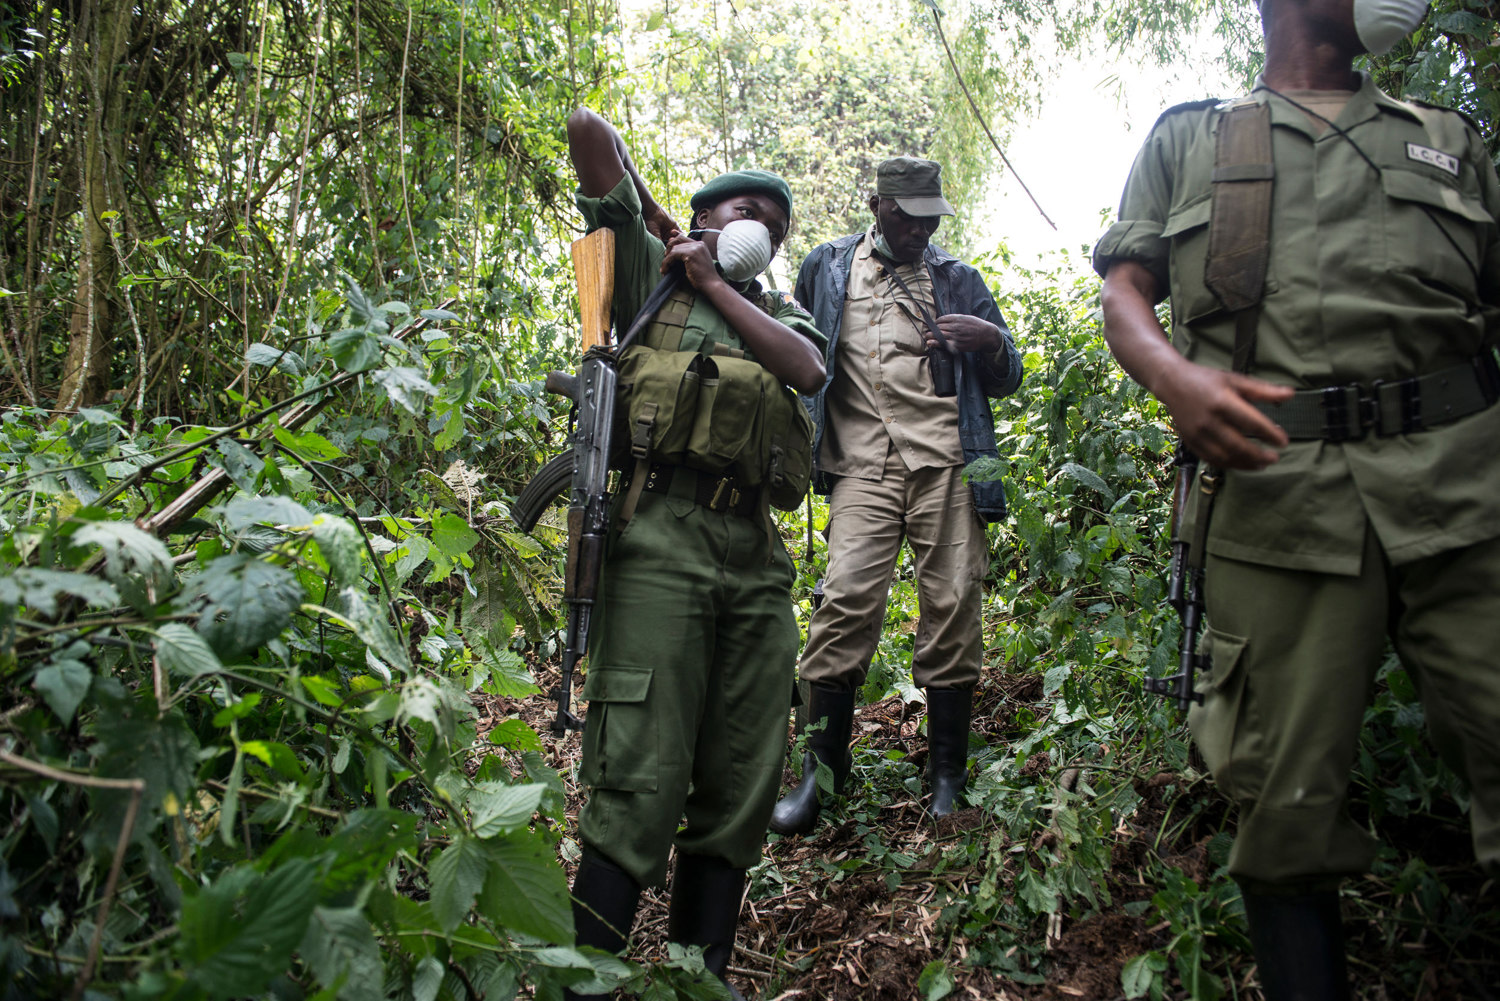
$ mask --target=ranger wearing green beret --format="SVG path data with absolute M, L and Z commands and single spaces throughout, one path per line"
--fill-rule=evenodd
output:
M 591 635 L 583 697 L 588 703 L 580 778 L 590 792 L 578 818 L 583 854 L 573 886 L 578 943 L 617 952 L 624 948 L 642 887 L 664 883 L 670 849 L 676 848 L 668 930 L 671 941 L 704 946 L 706 966 L 722 979 L 732 948 L 747 867 L 757 863 L 779 782 L 798 635 L 790 594 L 794 571 L 768 510 L 800 502 L 810 473 L 811 426 L 792 389 L 811 391 L 823 383 L 822 336 L 789 297 L 764 291 L 755 280 L 786 235 L 793 202 L 785 180 L 762 170 L 742 170 L 714 178 L 691 199 L 692 228 L 686 235 L 650 195 L 615 128 L 597 114 L 581 108 L 568 121 L 570 153 L 580 181 L 577 202 L 590 228 L 610 227 L 616 239 L 614 311 L 620 330 L 629 325 L 664 274 L 680 267 L 687 278 L 619 362 L 631 437 L 623 490 L 618 491 Z
M 1240 884 L 1261 980 L 1269 1001 L 1349 997 L 1337 889 L 1341 877 L 1368 869 L 1376 841 L 1345 809 L 1363 716 L 1389 639 L 1421 690 L 1429 730 L 1448 763 L 1469 782 L 1473 845 L 1482 862 L 1500 862 L 1500 480 L 1500 375 L 1494 354 L 1500 314 L 1500 184 L 1479 133 L 1456 111 L 1392 99 L 1350 66 L 1358 54 L 1385 52 L 1420 23 L 1426 0 L 1271 0 L 1262 5 L 1266 60 L 1263 76 L 1245 99 L 1184 105 L 1161 116 L 1134 164 L 1116 222 L 1095 246 L 1108 342 L 1123 368 L 1165 404 L 1185 445 L 1202 463 L 1181 537 L 1200 540 L 1208 628 L 1200 649 L 1212 662 L 1188 722 L 1217 783 L 1240 807 L 1229 872 Z M 1170 294 L 1170 338 L 1152 308 Z
M 989 398 L 1013 393 L 1022 378 L 1022 362 L 992 295 L 976 270 L 930 242 L 943 216 L 955 214 L 942 194 L 939 163 L 899 156 L 878 165 L 870 229 L 818 246 L 801 265 L 795 296 L 810 309 L 826 340 L 827 381 L 808 403 L 816 425 L 814 490 L 830 495 L 825 602 L 814 613 L 799 670 L 810 691 L 808 722 L 822 724 L 809 734 L 802 781 L 776 807 L 770 829 L 786 835 L 812 830 L 820 811 L 816 771 L 819 761 L 829 767 L 840 792 L 851 765 L 849 746 L 856 697 L 879 641 L 894 567 L 903 539 L 909 540 L 915 560 L 920 617 L 914 642 L 912 674 L 927 698 L 929 812 L 936 818 L 952 812 L 965 786 L 973 694 L 980 677 L 982 580 L 989 563 L 985 524 L 1004 517 L 1004 493 L 999 481 L 965 484 L 962 473 L 968 462 L 998 455 Z

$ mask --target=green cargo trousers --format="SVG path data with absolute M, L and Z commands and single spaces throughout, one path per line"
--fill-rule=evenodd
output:
M 591 790 L 578 818 L 583 846 L 614 862 L 644 886 L 663 885 L 669 849 L 721 859 L 737 869 L 757 863 L 781 779 L 799 634 L 789 593 L 795 571 L 778 535 L 769 536 L 765 517 L 716 513 L 683 496 L 643 494 L 628 526 L 611 540 L 602 578 L 602 601 L 592 624 L 588 674 L 582 694 L 588 703 L 580 778 Z
M 1228 868 L 1235 877 L 1266 883 L 1313 882 L 1366 870 L 1374 857 L 1375 839 L 1346 814 L 1347 788 L 1363 721 L 1388 636 L 1421 695 L 1429 732 L 1443 759 L 1471 786 L 1470 823 L 1476 857 L 1489 866 L 1500 862 L 1500 544 L 1500 537 L 1397 566 L 1390 565 L 1372 531 L 1368 532 L 1359 575 L 1345 576 L 1282 569 L 1209 556 L 1206 567 L 1207 650 L 1213 658 L 1204 705 L 1190 711 L 1191 728 L 1217 783 L 1240 806 L 1239 828 Z

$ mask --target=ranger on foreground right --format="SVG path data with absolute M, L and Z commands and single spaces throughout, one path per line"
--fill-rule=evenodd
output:
M 1473 847 L 1484 864 L 1500 862 L 1500 462 L 1500 376 L 1494 353 L 1500 319 L 1500 185 L 1478 132 L 1457 112 L 1393 99 L 1350 68 L 1361 52 L 1385 53 L 1422 21 L 1423 0 L 1265 0 L 1260 6 L 1267 53 L 1264 74 L 1246 99 L 1185 105 L 1163 114 L 1136 160 L 1115 223 L 1094 248 L 1094 265 L 1103 277 L 1106 336 L 1121 366 L 1165 404 L 1199 469 L 1179 536 L 1205 585 L 1208 669 L 1189 723 L 1214 777 L 1240 807 L 1230 871 L 1241 887 L 1261 980 L 1270 1001 L 1349 997 L 1337 888 L 1342 877 L 1368 869 L 1375 840 L 1346 813 L 1347 788 L 1363 715 L 1389 637 L 1421 691 L 1432 737 L 1447 762 L 1470 783 Z M 1152 309 L 1171 294 L 1170 339 Z

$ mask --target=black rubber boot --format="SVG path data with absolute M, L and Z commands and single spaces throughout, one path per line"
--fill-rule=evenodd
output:
M 855 698 L 854 690 L 839 690 L 815 684 L 810 686 L 808 720 L 809 726 L 825 719 L 826 724 L 820 731 L 807 733 L 808 752 L 804 755 L 802 781 L 776 804 L 769 826 L 772 831 L 783 835 L 808 833 L 815 826 L 820 810 L 819 793 L 816 780 L 817 763 L 821 761 L 833 771 L 835 793 L 841 793 L 851 765 L 849 747 Z
M 951 689 L 928 688 L 927 693 L 927 721 L 929 752 L 928 777 L 931 794 L 929 812 L 935 819 L 954 813 L 956 801 L 966 787 L 968 764 L 967 760 L 973 698 L 973 688 Z
M 1349 1001 L 1350 996 L 1338 895 L 1336 889 L 1290 895 L 1257 893 L 1242 886 L 1242 895 L 1261 984 L 1267 1001 Z
M 572 886 L 573 908 L 577 945 L 594 947 L 604 951 L 618 954 L 624 951 L 638 905 L 640 887 L 630 875 L 600 856 L 585 850 Z M 580 995 L 565 988 L 563 995 L 566 1001 L 603 995 Z
M 703 946 L 705 967 L 726 985 L 734 1001 L 743 1001 L 743 996 L 726 980 L 726 970 L 733 951 L 741 899 L 744 890 L 746 870 L 732 867 L 722 859 L 707 856 L 678 853 L 669 901 L 668 938 L 672 943 Z

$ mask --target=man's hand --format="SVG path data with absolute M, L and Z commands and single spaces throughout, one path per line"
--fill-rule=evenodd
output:
M 998 326 L 988 321 L 965 314 L 947 314 L 937 318 L 936 324 L 948 341 L 948 348 L 951 353 L 974 352 L 991 353 L 999 350 L 1003 344 L 1002 335 Z M 924 330 L 924 338 L 929 351 L 939 343 L 930 330 Z
M 1185 444 L 1204 462 L 1221 468 L 1258 470 L 1278 461 L 1277 451 L 1289 442 L 1284 430 L 1251 405 L 1256 402 L 1282 402 L 1292 397 L 1291 387 L 1278 386 L 1240 374 L 1209 368 L 1186 360 L 1173 348 L 1152 307 L 1160 299 L 1156 277 L 1143 265 L 1129 260 L 1112 263 L 1105 277 L 1102 296 L 1106 341 L 1124 369 L 1167 407 Z
M 705 291 L 714 283 L 727 284 L 717 269 L 715 262 L 705 243 L 678 233 L 667 241 L 667 250 L 661 265 L 661 271 L 664 275 L 675 263 L 683 264 L 689 282 L 700 291 Z
M 1182 360 L 1157 381 L 1156 394 L 1169 411 L 1186 446 L 1203 461 L 1219 468 L 1256 470 L 1265 468 L 1278 460 L 1277 450 L 1286 446 L 1289 440 L 1284 430 L 1252 405 L 1256 402 L 1282 402 L 1292 397 L 1293 389 Z
M 671 216 L 666 213 L 658 204 L 648 207 L 643 207 L 643 218 L 647 231 L 664 243 L 668 243 L 672 238 L 680 233 L 680 228 Z

